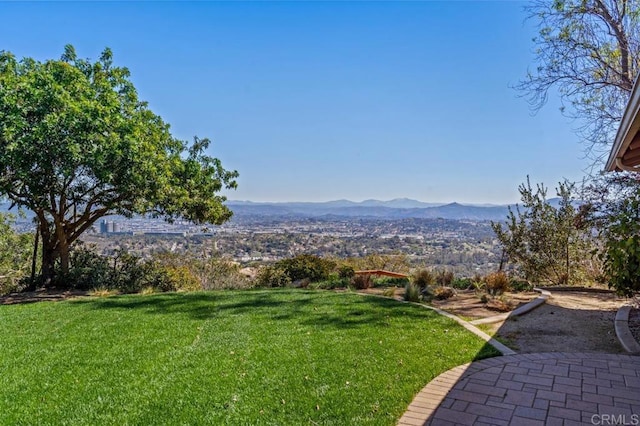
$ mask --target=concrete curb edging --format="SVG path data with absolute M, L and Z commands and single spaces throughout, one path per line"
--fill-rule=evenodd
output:
M 640 353 L 640 345 L 633 336 L 629 328 L 629 316 L 632 306 L 628 305 L 624 305 L 618 310 L 615 317 L 614 326 L 617 338 L 625 350 L 630 353 L 635 354 Z
M 486 324 L 490 324 L 503 321 L 510 317 L 519 316 L 529 312 L 545 303 L 547 299 L 551 297 L 551 293 L 546 290 L 538 288 L 534 288 L 533 290 L 542 293 L 533 300 L 518 308 L 510 312 L 486 318 L 470 321 L 471 324 L 475 325 Z

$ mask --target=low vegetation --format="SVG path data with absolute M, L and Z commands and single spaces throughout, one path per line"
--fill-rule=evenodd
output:
M 84 299 L 64 302 L 0 306 L 3 326 L 0 336 L 0 424 L 352 424 L 394 425 L 417 391 L 440 372 L 475 359 L 496 355 L 496 351 L 454 322 L 431 311 L 387 299 L 339 293 L 287 289 L 277 290 L 171 293 Z

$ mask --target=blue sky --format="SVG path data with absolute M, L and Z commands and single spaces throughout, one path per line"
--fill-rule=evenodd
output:
M 582 146 L 572 130 L 577 124 L 560 115 L 556 98 L 535 116 L 512 87 L 533 65 L 533 23 L 525 22 L 524 2 L 171 2 L 1 3 L 0 49 L 42 60 L 61 56 L 64 44 L 72 43 L 80 56 L 96 59 L 105 46 L 112 48 L 116 64 L 129 67 L 140 96 L 172 126 L 173 135 L 187 140 L 196 135 L 213 139 L 211 153 L 222 160 L 224 167 L 240 171 L 239 190 L 228 193 L 229 198 L 258 201 L 319 201 L 345 198 L 354 200 L 408 197 L 431 202 L 506 203 L 518 200 L 517 186 L 527 178 L 553 186 L 561 179 L 580 180 L 589 162 L 583 159 Z

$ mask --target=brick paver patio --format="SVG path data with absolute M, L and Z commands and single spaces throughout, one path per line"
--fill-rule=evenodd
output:
M 608 425 L 615 424 L 640 425 L 640 356 L 591 353 L 541 353 L 512 355 L 492 358 L 457 367 L 442 374 L 433 380 L 417 395 L 400 421 L 398 425 L 510 425 Z

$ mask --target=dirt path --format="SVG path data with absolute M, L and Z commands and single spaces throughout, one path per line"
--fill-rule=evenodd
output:
M 552 296 L 544 305 L 520 317 L 515 317 L 492 326 L 498 337 L 515 350 L 521 353 L 542 352 L 592 352 L 625 353 L 617 339 L 614 328 L 614 320 L 618 308 L 628 301 L 609 292 L 573 291 L 557 291 L 551 290 Z

